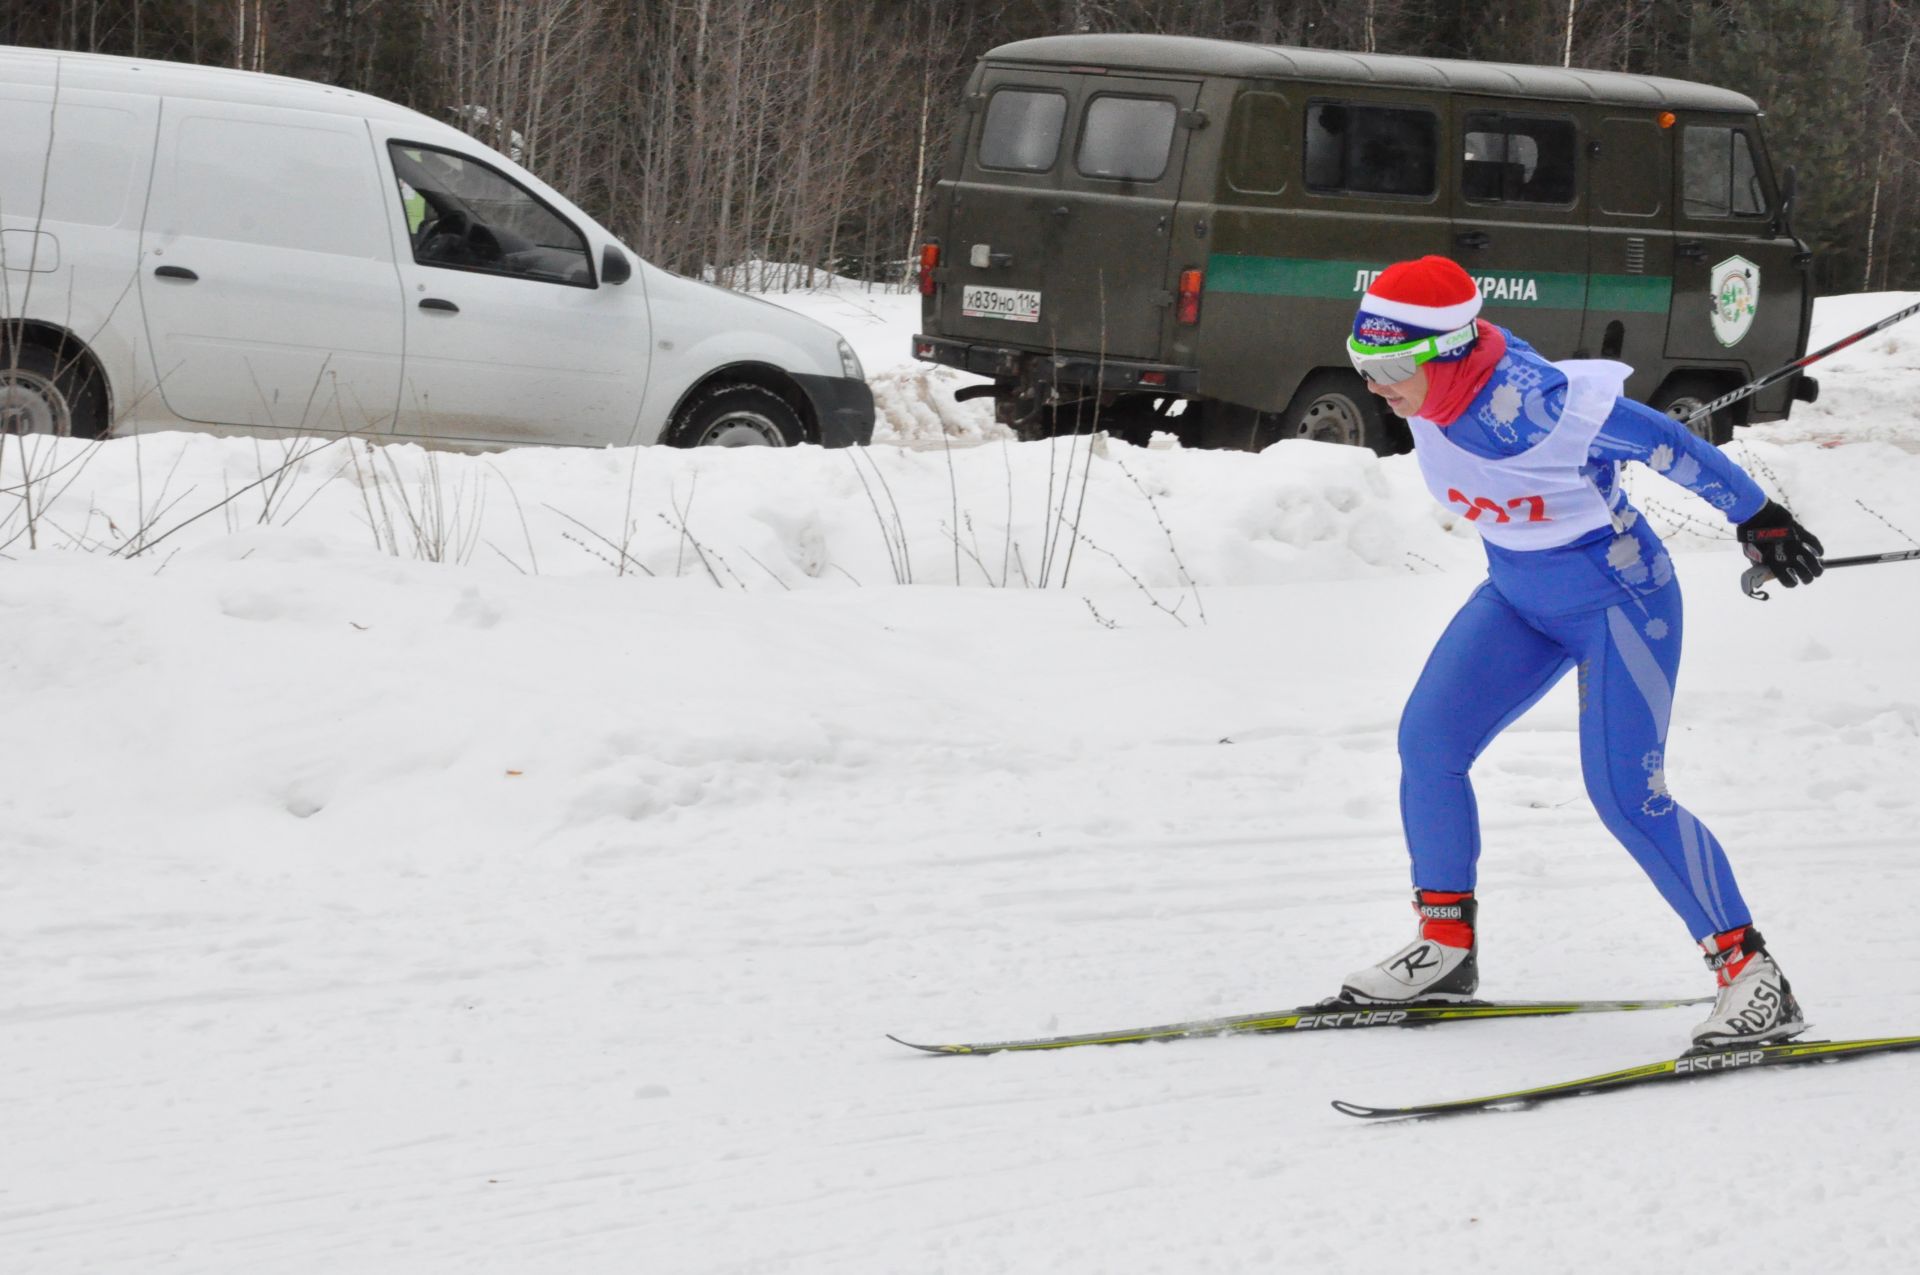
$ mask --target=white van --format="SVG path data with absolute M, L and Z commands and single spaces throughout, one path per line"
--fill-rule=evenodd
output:
M 863 444 L 871 440 L 874 402 L 853 349 L 830 328 L 778 307 L 673 275 L 637 259 L 606 230 L 523 168 L 454 128 L 377 98 L 298 80 L 221 69 L 0 46 L 0 431 L 101 436 L 180 427 L 266 435 L 341 432 L 475 448 L 517 444 Z

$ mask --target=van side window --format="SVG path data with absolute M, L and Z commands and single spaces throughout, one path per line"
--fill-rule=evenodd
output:
M 1058 153 L 1067 104 L 1065 96 L 1056 92 L 1018 89 L 1000 89 L 988 101 L 978 153 L 978 164 L 984 168 L 1042 172 L 1052 168 Z
M 1465 119 L 1461 189 L 1464 198 L 1474 202 L 1515 202 L 1565 206 L 1574 202 L 1576 186 L 1576 132 L 1572 120 L 1523 116 L 1494 112 L 1470 112 Z
M 595 286 L 586 239 L 578 230 L 526 188 L 478 160 L 457 153 L 412 143 L 390 142 L 389 150 L 415 261 L 423 265 L 521 277 L 532 280 L 586 287 Z
M 1155 182 L 1165 173 L 1178 112 L 1172 100 L 1098 96 L 1087 107 L 1076 159 L 1077 170 L 1084 176 L 1143 182 Z
M 1684 130 L 1684 212 L 1695 217 L 1761 216 L 1766 213 L 1766 202 L 1749 140 L 1744 131 L 1728 127 L 1688 125 Z
M 1435 195 L 1439 128 L 1436 114 L 1422 109 L 1315 100 L 1309 102 L 1305 124 L 1305 183 L 1312 192 L 1427 197 Z

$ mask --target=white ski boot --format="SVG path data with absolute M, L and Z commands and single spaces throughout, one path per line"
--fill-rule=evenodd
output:
M 1714 971 L 1720 989 L 1709 1018 L 1694 1028 L 1692 1039 L 1694 1050 L 1707 1050 L 1736 1045 L 1775 1043 L 1803 1033 L 1808 1026 L 1788 981 L 1770 955 L 1759 932 L 1748 925 L 1700 941 L 1708 968 Z
M 1476 904 L 1471 894 L 1416 890 L 1413 907 L 1421 919 L 1417 938 L 1384 961 L 1350 975 L 1343 983 L 1339 1000 L 1363 1003 L 1401 1003 L 1421 1001 L 1462 1001 L 1471 999 L 1478 986 L 1477 947 L 1474 931 Z

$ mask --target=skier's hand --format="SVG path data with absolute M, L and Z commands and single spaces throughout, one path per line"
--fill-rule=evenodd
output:
M 1821 558 L 1824 551 L 1820 541 L 1800 524 L 1786 508 L 1769 499 L 1761 510 L 1738 526 L 1737 535 L 1747 557 L 1771 574 L 1786 588 L 1809 582 L 1823 573 Z

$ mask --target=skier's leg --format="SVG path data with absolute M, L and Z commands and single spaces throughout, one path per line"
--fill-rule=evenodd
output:
M 1705 951 L 1720 990 L 1712 1014 L 1692 1032 L 1697 1048 L 1786 1039 L 1805 1030 L 1805 1020 L 1792 989 L 1755 928 L 1726 856 L 1714 835 L 1670 796 L 1665 779 L 1665 744 L 1682 637 L 1682 604 L 1679 586 L 1673 585 L 1635 602 L 1574 619 L 1583 631 L 1564 639 L 1580 648 L 1582 758 L 1590 795 L 1605 824 L 1629 849 Z
M 1637 601 L 1553 623 L 1567 644 L 1580 652 L 1581 751 L 1588 792 L 1605 825 L 1628 848 L 1697 941 L 1747 924 L 1751 918 L 1723 849 L 1709 829 L 1672 798 L 1665 779 L 1665 747 L 1682 641 L 1681 589 L 1671 585 Z
M 1477 809 L 1468 773 L 1475 759 L 1495 736 L 1549 690 L 1573 663 L 1570 652 L 1527 622 L 1491 585 L 1482 585 L 1462 607 L 1435 646 L 1407 702 L 1399 728 L 1401 815 L 1416 888 L 1452 892 L 1473 891 L 1480 845 Z
M 1412 863 L 1419 930 L 1413 942 L 1380 963 L 1349 975 L 1342 985 L 1343 998 L 1371 1002 L 1465 999 L 1477 989 L 1474 878 L 1479 846 L 1478 821 L 1468 770 L 1488 742 L 1555 683 L 1572 661 L 1564 650 L 1522 619 L 1496 590 L 1483 585 L 1454 618 L 1433 651 L 1404 712 L 1400 732 L 1402 816 Z

